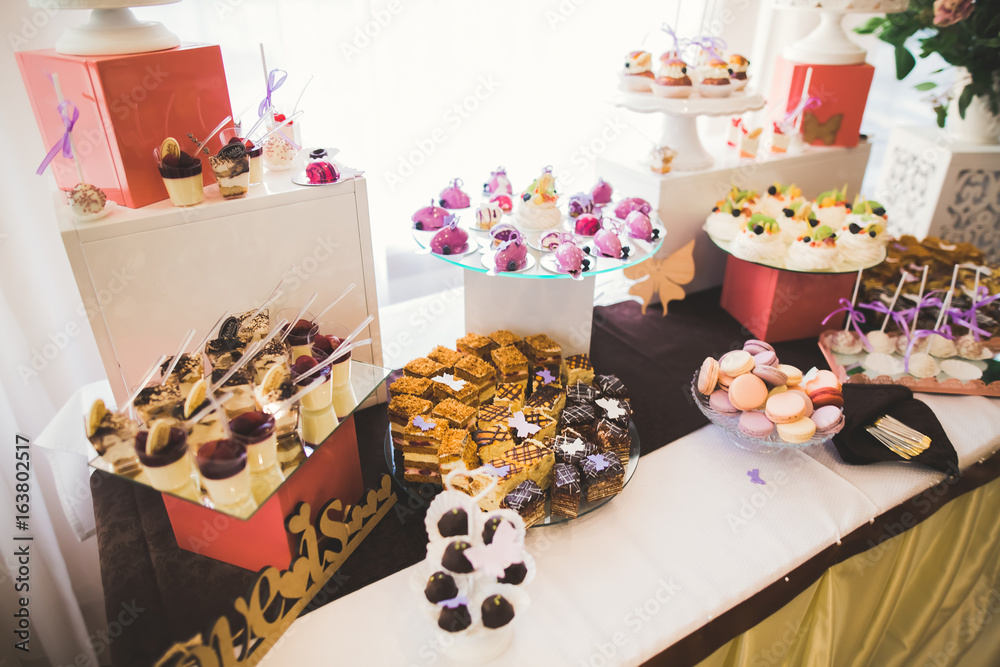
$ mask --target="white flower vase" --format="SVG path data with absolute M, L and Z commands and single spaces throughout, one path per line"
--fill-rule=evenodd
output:
M 986 99 L 979 96 L 974 97 L 966 110 L 964 119 L 960 115 L 958 105 L 959 97 L 966 84 L 971 81 L 971 77 L 965 68 L 958 68 L 952 98 L 949 103 L 946 121 L 946 129 L 951 137 L 958 142 L 982 145 L 1000 144 L 1000 116 L 993 114 Z

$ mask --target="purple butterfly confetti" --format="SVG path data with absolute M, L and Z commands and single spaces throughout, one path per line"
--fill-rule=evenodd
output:
M 750 469 L 747 473 L 752 483 L 762 485 L 766 485 L 766 481 L 761 478 L 759 469 Z
M 593 463 L 595 467 L 595 471 L 599 472 L 604 470 L 610 466 L 610 465 L 605 457 L 599 454 L 595 454 L 593 455 L 589 455 L 586 457 L 589 461 Z
M 463 595 L 459 595 L 454 598 L 449 599 L 438 602 L 438 606 L 453 609 L 462 606 L 467 606 L 469 602 L 468 598 Z
M 425 420 L 422 416 L 417 416 L 413 418 L 413 425 L 418 428 L 425 432 L 432 429 L 436 427 L 436 423 L 434 422 Z
M 544 369 L 536 375 L 537 377 L 542 380 L 543 384 L 550 384 L 555 381 L 555 378 L 549 369 Z

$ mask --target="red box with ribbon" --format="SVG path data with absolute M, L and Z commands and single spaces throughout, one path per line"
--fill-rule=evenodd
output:
M 88 182 L 104 190 L 109 199 L 127 207 L 140 207 L 168 198 L 152 152 L 168 135 L 176 138 L 187 153 L 196 147 L 186 138 L 189 133 L 202 140 L 231 110 L 228 88 L 219 46 L 187 44 L 173 49 L 146 53 L 105 56 L 74 56 L 61 54 L 52 49 L 15 53 L 46 150 L 62 140 L 66 129 L 50 74 L 57 73 L 65 99 L 73 103 L 80 113 L 73 127 L 73 139 Z M 59 151 L 50 164 L 59 189 L 69 191 L 80 181 L 72 160 Z M 214 183 L 213 171 L 202 153 L 204 184 Z
M 778 121 L 797 111 L 801 114 L 801 130 L 805 145 L 853 147 L 858 144 L 862 120 L 875 68 L 867 63 L 855 65 L 815 65 L 789 61 L 779 56 L 776 60 L 773 81 L 768 106 L 770 119 Z

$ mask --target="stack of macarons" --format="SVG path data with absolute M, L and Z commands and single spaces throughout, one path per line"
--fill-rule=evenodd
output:
M 782 441 L 792 444 L 803 444 L 818 436 L 831 436 L 843 427 L 843 397 L 839 380 L 831 371 L 812 371 L 805 378 L 798 368 L 780 363 L 772 346 L 765 342 L 751 339 L 745 342 L 743 349 L 729 352 L 717 360 L 711 357 L 705 359 L 696 379 L 696 390 L 708 399 L 709 408 L 717 413 L 738 419 L 738 428 L 741 434 L 756 439 L 769 439 L 775 431 Z

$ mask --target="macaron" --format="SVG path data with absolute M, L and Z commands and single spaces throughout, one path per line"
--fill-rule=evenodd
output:
M 755 362 L 757 366 L 778 366 L 778 356 L 772 351 L 766 350 L 753 355 Z
M 719 373 L 719 363 L 713 357 L 707 357 L 704 361 L 699 372 L 697 383 L 697 389 L 702 395 L 709 396 L 715 390 L 718 383 Z
M 787 391 L 790 393 L 799 393 L 805 400 L 806 405 L 806 409 L 805 416 L 810 417 L 813 413 L 815 408 L 811 400 L 808 395 L 802 390 L 798 388 L 792 388 Z
M 776 367 L 787 375 L 787 384 L 790 388 L 796 386 L 801 383 L 803 375 L 801 370 L 794 366 L 785 364 L 780 364 Z
M 729 399 L 733 406 L 743 411 L 754 410 L 762 406 L 767 401 L 768 389 L 763 380 L 752 374 L 744 374 L 734 378 L 730 386 L 729 393 Z
M 820 370 L 816 372 L 815 376 L 806 383 L 805 390 L 810 394 L 821 388 L 835 388 L 839 390 L 841 387 L 841 383 L 835 374 L 828 370 Z
M 821 388 L 809 393 L 809 397 L 812 402 L 814 409 L 818 409 L 825 406 L 835 406 L 842 409 L 844 402 L 842 390 L 834 388 Z
M 720 367 L 722 372 L 734 378 L 743 374 L 750 373 L 756 365 L 753 357 L 749 352 L 742 350 L 733 350 L 722 356 L 719 361 Z
M 734 378 L 724 372 L 720 369 L 718 376 L 718 386 L 723 389 L 728 391 L 731 383 Z
M 843 427 L 845 420 L 842 409 L 835 406 L 829 405 L 817 409 L 813 414 L 811 418 L 815 425 L 817 435 L 831 435 L 837 432 Z
M 774 423 L 769 420 L 764 413 L 756 411 L 748 411 L 741 414 L 738 427 L 739 431 L 745 435 L 755 438 L 765 438 L 771 435 L 774 429 Z
M 784 385 L 780 386 L 777 386 L 770 389 L 768 396 L 769 398 L 772 396 L 789 391 L 788 387 Z
M 709 398 L 709 406 L 718 413 L 730 415 L 739 413 L 741 411 L 733 405 L 727 392 L 722 390 L 717 390 L 712 393 Z
M 753 339 L 749 339 L 743 344 L 743 349 L 753 355 L 767 351 L 774 352 L 774 348 L 769 344 L 764 341 Z
M 776 424 L 784 424 L 793 422 L 805 416 L 807 410 L 806 399 L 798 392 L 790 392 L 786 392 L 767 398 L 765 406 L 765 415 Z
M 753 371 L 753 374 L 760 378 L 770 387 L 786 386 L 787 376 L 779 369 L 773 366 L 767 365 L 760 365 L 758 364 Z
M 803 417 L 790 423 L 780 424 L 776 425 L 778 436 L 787 443 L 796 444 L 801 444 L 807 442 L 815 435 L 816 429 L 815 423 L 809 417 Z

